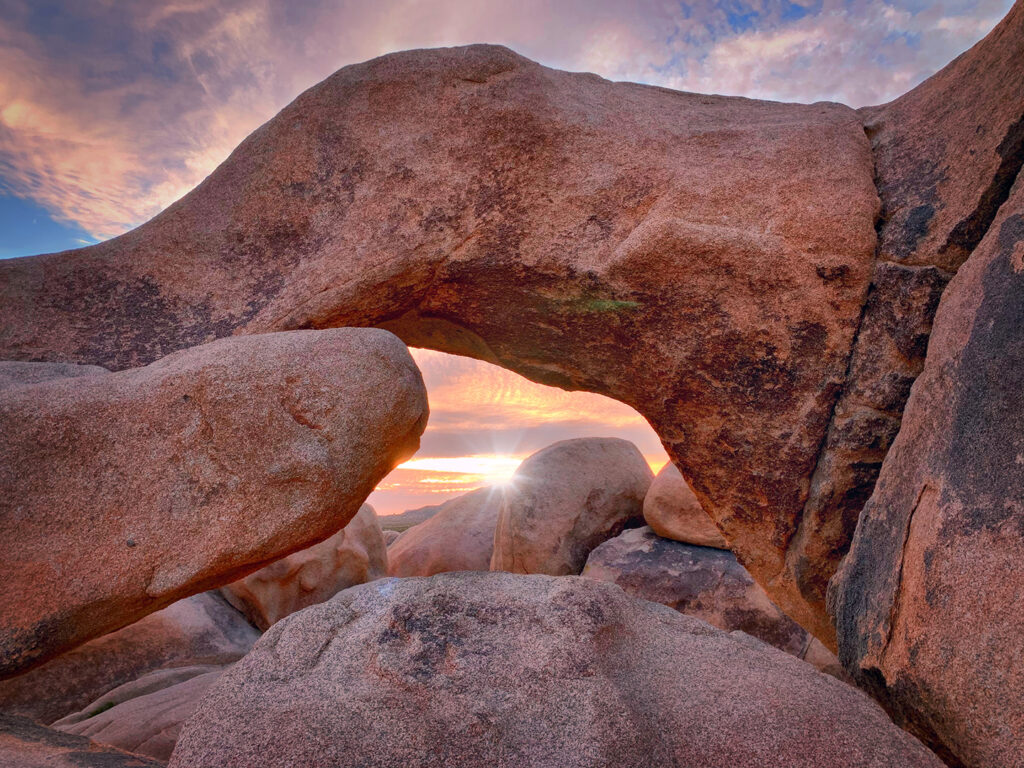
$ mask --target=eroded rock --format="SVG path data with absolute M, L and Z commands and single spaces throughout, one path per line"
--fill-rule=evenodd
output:
M 183 724 L 194 712 L 203 696 L 225 670 L 219 666 L 199 666 L 158 671 L 121 686 L 87 706 L 83 711 L 57 721 L 53 726 L 56 730 L 88 737 L 99 743 L 166 761 L 170 758 Z
M 498 46 L 398 53 L 343 69 L 303 95 L 249 138 L 199 187 L 148 223 L 114 240 L 74 252 L 0 262 L 0 358 L 87 362 L 118 368 L 147 363 L 173 350 L 230 334 L 349 325 L 385 325 L 410 343 L 496 362 L 543 383 L 607 394 L 637 408 L 656 429 L 702 505 L 722 529 L 741 561 L 787 612 L 817 615 L 786 571 L 785 549 L 796 531 L 836 397 L 841 389 L 875 258 L 877 198 L 870 147 L 857 112 L 837 104 L 798 105 L 683 93 L 547 69 Z
M 310 547 L 282 558 L 243 578 L 221 588 L 223 596 L 256 626 L 263 630 L 293 612 L 328 599 L 342 589 L 386 576 L 388 572 L 388 557 L 383 536 L 373 507 L 364 503 L 355 516 L 336 534 Z
M 658 536 L 700 546 L 727 549 L 728 545 L 714 523 L 703 509 L 687 483 L 673 463 L 669 462 L 658 472 L 644 499 L 643 506 L 644 520 Z
M 352 588 L 274 625 L 249 654 L 217 680 L 183 730 L 169 765 L 192 768 L 268 765 L 346 765 L 357 755 L 362 766 L 457 766 L 471 768 L 499 765 L 636 767 L 669 766 L 752 768 L 778 764 L 793 768 L 941 768 L 941 763 L 917 741 L 891 723 L 880 708 L 863 693 L 751 638 L 741 641 L 709 625 L 653 603 L 629 598 L 619 587 L 589 579 L 466 572 L 421 579 L 387 579 Z
M 590 552 L 600 543 L 618 534 L 628 525 L 636 525 L 642 521 L 643 501 L 654 476 L 641 453 L 631 442 L 616 438 L 581 438 L 557 442 L 531 455 L 520 464 L 502 495 L 494 536 L 491 569 L 516 573 L 563 575 L 580 573 Z
M 177 602 L 113 633 L 92 640 L 24 673 L 0 682 L 0 711 L 25 716 L 43 723 L 52 723 L 83 708 L 113 688 L 137 679 L 154 670 L 206 664 L 226 664 L 237 660 L 250 650 L 260 633 L 216 592 L 206 592 Z
M 829 589 L 843 663 L 859 681 L 953 764 L 975 767 L 1024 765 L 1020 747 L 1024 740 L 1024 667 L 1024 578 L 1019 564 L 1024 560 L 1024 321 L 1024 178 L 1020 178 L 982 242 L 950 283 L 937 313 L 926 364 L 908 403 L 902 427 L 885 462 L 874 494 L 862 513 L 851 551 Z
M 311 545 L 345 524 L 381 478 L 416 449 L 428 412 L 422 380 L 405 346 L 388 332 L 368 329 L 336 329 L 225 339 L 171 355 L 141 369 L 6 387 L 0 395 L 0 541 L 6 543 L 0 569 L 0 675 L 9 676 L 192 594 L 233 580 L 290 551 Z
M 0 713 L 0 764 L 8 768 L 162 768 L 163 762 L 140 755 L 134 755 L 112 747 L 98 744 L 85 737 L 64 733 L 38 724 L 24 717 Z
M 449 571 L 489 571 L 494 547 L 495 526 L 501 509 L 502 493 L 500 489 L 486 487 L 467 493 L 442 504 L 430 518 L 406 530 L 388 551 L 389 571 L 392 576 L 403 577 L 428 576 Z

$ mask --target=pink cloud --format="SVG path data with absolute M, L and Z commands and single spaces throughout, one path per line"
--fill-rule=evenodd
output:
M 63 18 L 37 20 L 31 0 L 8 0 L 0 27 L 0 169 L 5 191 L 37 200 L 59 218 L 77 224 L 98 237 L 110 237 L 147 219 L 199 182 L 248 134 L 303 90 L 342 66 L 395 50 L 477 42 L 503 43 L 548 65 L 677 88 L 799 101 L 842 100 L 855 105 L 888 100 L 915 84 L 982 36 L 1010 6 L 1010 0 L 934 3 L 913 14 L 898 3 L 824 1 L 795 22 L 786 19 L 787 3 L 776 0 L 746 2 L 748 11 L 758 13 L 753 28 L 736 30 L 722 4 L 705 0 L 684 5 L 654 0 L 625 4 L 608 0 L 523 0 L 516 3 L 386 0 L 373 4 L 346 0 L 277 3 L 266 0 L 228 0 L 215 4 L 196 0 L 72 3 Z

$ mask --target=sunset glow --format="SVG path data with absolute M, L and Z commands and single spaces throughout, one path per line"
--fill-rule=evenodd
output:
M 655 473 L 669 460 L 655 432 L 639 413 L 623 403 L 589 392 L 571 392 L 537 384 L 503 368 L 479 361 L 415 348 L 411 352 L 423 374 L 430 403 L 430 418 L 417 455 L 399 466 L 381 482 L 368 500 L 381 515 L 396 514 L 416 507 L 439 504 L 455 496 L 480 487 L 508 482 L 523 459 L 552 443 L 578 437 L 620 437 L 636 444 Z

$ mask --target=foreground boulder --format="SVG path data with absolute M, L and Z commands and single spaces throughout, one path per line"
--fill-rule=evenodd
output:
M 34 669 L 0 682 L 0 711 L 25 716 L 42 723 L 50 723 L 86 707 L 106 692 L 155 670 L 205 664 L 223 665 L 237 660 L 250 650 L 260 633 L 216 592 L 206 592 L 177 602 L 113 633 L 94 639 Z
M 685 544 L 657 536 L 649 526 L 628 530 L 600 545 L 591 552 L 582 575 L 591 578 L 616 584 L 631 596 L 662 604 L 727 631 L 741 631 L 806 661 L 833 675 L 841 675 L 837 659 L 805 630 L 781 612 L 728 551 Z
M 953 763 L 979 768 L 1024 765 L 1024 665 L 1024 443 L 1024 177 L 1020 177 L 985 238 L 949 285 L 937 314 L 926 365 L 909 401 L 900 432 L 882 470 L 875 493 L 863 511 L 852 548 L 830 589 L 843 663 L 867 689 Z
M 183 724 L 194 712 L 203 696 L 225 670 L 219 666 L 199 666 L 157 671 L 115 689 L 89 705 L 81 712 L 62 719 L 52 725 L 56 730 L 88 737 L 97 742 L 165 761 L 170 758 Z
M 724 549 L 729 548 L 721 533 L 699 503 L 688 484 L 671 460 L 657 474 L 644 499 L 643 506 L 644 520 L 658 536 L 694 545 Z
M 895 726 L 866 695 L 744 635 L 739 639 L 662 606 L 631 598 L 614 585 L 576 577 L 525 576 L 501 573 L 457 573 L 422 579 L 390 579 L 356 587 L 274 625 L 249 655 L 215 682 L 183 730 L 169 765 L 192 768 L 268 765 L 348 765 L 356 755 L 361 766 L 454 766 L 480 768 L 498 765 L 655 767 L 672 766 L 749 768 L 782 765 L 792 768 L 941 768 L 941 763 L 918 742 Z
M 43 726 L 23 717 L 0 713 L 0 764 L 6 768 L 161 768 L 165 763 L 140 755 L 134 755 L 115 748 L 96 743 L 85 737 L 65 733 Z
M 462 495 L 441 505 L 435 514 L 425 521 L 407 529 L 388 551 L 389 573 L 397 577 L 431 576 L 438 573 L 454 571 L 489 571 L 494 547 L 495 530 L 503 495 L 501 489 L 485 487 Z
M 0 569 L 0 678 L 31 667 L 94 637 L 113 631 L 185 596 L 233 580 L 282 555 L 313 544 L 347 523 L 379 480 L 416 449 L 428 412 L 422 380 L 405 346 L 389 332 L 366 329 L 338 329 L 230 338 L 182 351 L 141 369 L 5 387 L 0 395 L 0 539 L 5 547 Z
M 474 46 L 394 54 L 345 68 L 305 93 L 248 139 L 196 189 L 151 221 L 119 238 L 73 252 L 0 262 L 0 359 L 76 361 L 123 369 L 222 335 L 347 325 L 382 325 L 408 343 L 483 358 L 547 384 L 598 392 L 626 402 L 647 417 L 739 558 L 788 613 L 807 602 L 786 571 L 785 548 L 802 518 L 809 482 L 848 363 L 874 265 L 878 206 L 872 154 L 858 113 L 839 104 L 787 104 L 685 93 L 547 69 L 502 47 Z
M 364 503 L 357 513 L 342 530 L 318 544 L 287 556 L 241 579 L 221 588 L 222 595 L 256 626 L 263 630 L 293 612 L 328 599 L 342 589 L 386 576 L 388 572 L 388 557 L 383 536 L 373 507 Z
M 491 569 L 519 573 L 558 575 L 579 574 L 592 548 L 622 531 L 625 526 L 641 522 L 643 501 L 653 477 L 646 460 L 632 442 L 616 438 L 583 438 L 558 442 L 533 454 L 521 463 L 503 494 L 495 532 Z

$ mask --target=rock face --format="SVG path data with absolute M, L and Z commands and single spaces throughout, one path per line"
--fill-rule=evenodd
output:
M 133 755 L 118 749 L 98 744 L 84 737 L 60 732 L 38 724 L 26 718 L 0 713 L 0 764 L 7 768 L 161 768 L 165 763 L 139 755 Z
M 901 430 L 885 463 L 874 494 L 862 513 L 852 548 L 830 589 L 843 664 L 902 720 L 922 734 L 952 765 L 1024 767 L 1024 709 L 1024 579 L 1020 565 L 1024 558 L 1024 331 L 1024 177 L 1019 177 L 1008 201 L 1001 208 L 989 232 L 949 285 L 937 314 L 925 367 L 908 403 Z
M 50 723 L 85 707 L 108 691 L 154 670 L 202 664 L 228 664 L 248 653 L 260 633 L 217 593 L 209 592 L 186 598 L 113 633 L 92 640 L 32 670 L 0 682 L 0 711 L 25 716 L 43 723 Z
M 727 549 L 728 545 L 713 522 L 701 506 L 687 483 L 673 463 L 669 462 L 658 473 L 644 498 L 643 511 L 644 520 L 658 536 L 700 546 Z
M 499 488 L 481 488 L 458 497 L 441 505 L 436 513 L 427 520 L 408 529 L 388 551 L 390 575 L 398 577 L 430 576 L 438 573 L 454 571 L 489 571 L 494 545 L 495 530 L 503 495 Z
M 368 329 L 337 329 L 225 339 L 172 355 L 142 369 L 8 386 L 0 394 L 0 540 L 6 544 L 0 568 L 0 677 L 29 668 L 92 638 L 117 629 L 190 594 L 231 581 L 281 555 L 308 546 L 346 524 L 381 477 L 416 450 L 428 410 L 422 380 L 405 346 L 388 332 Z
M 878 261 L 850 365 L 849 379 L 834 414 L 797 530 L 788 547 L 785 577 L 796 580 L 790 585 L 772 585 L 771 593 L 799 591 L 813 612 L 791 614 L 826 640 L 833 631 L 821 609 L 828 582 L 849 545 L 860 511 L 871 493 L 884 457 L 897 433 L 910 388 L 922 369 L 932 319 L 944 286 L 985 235 L 1024 161 L 1024 6 L 1019 1 L 987 38 L 921 85 L 890 104 L 860 110 L 875 156 L 876 180 L 883 205 L 879 228 Z
M 811 639 L 806 631 L 781 612 L 728 551 L 685 544 L 660 537 L 647 526 L 629 530 L 603 543 L 591 552 L 582 575 L 619 585 L 628 595 L 662 604 L 727 631 L 742 631 L 799 658 L 803 658 Z
M 388 555 L 376 514 L 372 506 L 364 504 L 345 527 L 329 538 L 313 546 L 287 556 L 241 579 L 221 588 L 223 596 L 256 626 L 263 630 L 293 612 L 328 599 L 342 589 L 386 576 L 388 572 Z
M 275 625 L 248 656 L 220 677 L 183 730 L 169 766 L 195 768 L 264 765 L 346 765 L 358 754 L 361 766 L 586 766 L 729 766 L 743 768 L 784 765 L 790 768 L 941 767 L 941 763 L 909 735 L 897 729 L 866 695 L 750 638 L 741 640 L 662 606 L 630 598 L 617 587 L 585 578 L 528 576 L 499 573 L 457 573 L 422 579 L 381 580 L 351 589 Z
M 155 672 L 118 688 L 91 704 L 81 712 L 58 721 L 53 727 L 59 731 L 88 737 L 100 743 L 167 761 L 171 755 L 183 724 L 194 712 L 202 697 L 224 671 L 223 667 L 200 666 Z
M 225 335 L 328 326 L 379 325 L 393 330 L 409 343 L 490 360 L 541 382 L 608 395 L 637 408 L 654 426 L 707 512 L 716 520 L 740 559 L 786 611 L 816 614 L 786 571 L 785 549 L 796 533 L 872 277 L 878 207 L 871 149 L 857 112 L 836 104 L 795 105 L 683 93 L 550 70 L 497 46 L 406 52 L 347 67 L 303 95 L 249 138 L 199 187 L 150 222 L 114 240 L 73 252 L 0 262 L 0 359 L 78 361 L 118 368 L 148 363 L 171 351 Z
M 636 446 L 628 441 L 615 438 L 582 438 L 558 442 L 533 454 L 521 463 L 503 494 L 495 532 L 491 569 L 510 572 L 554 575 L 579 574 L 592 548 L 622 531 L 625 526 L 641 521 L 643 501 L 654 475 Z

